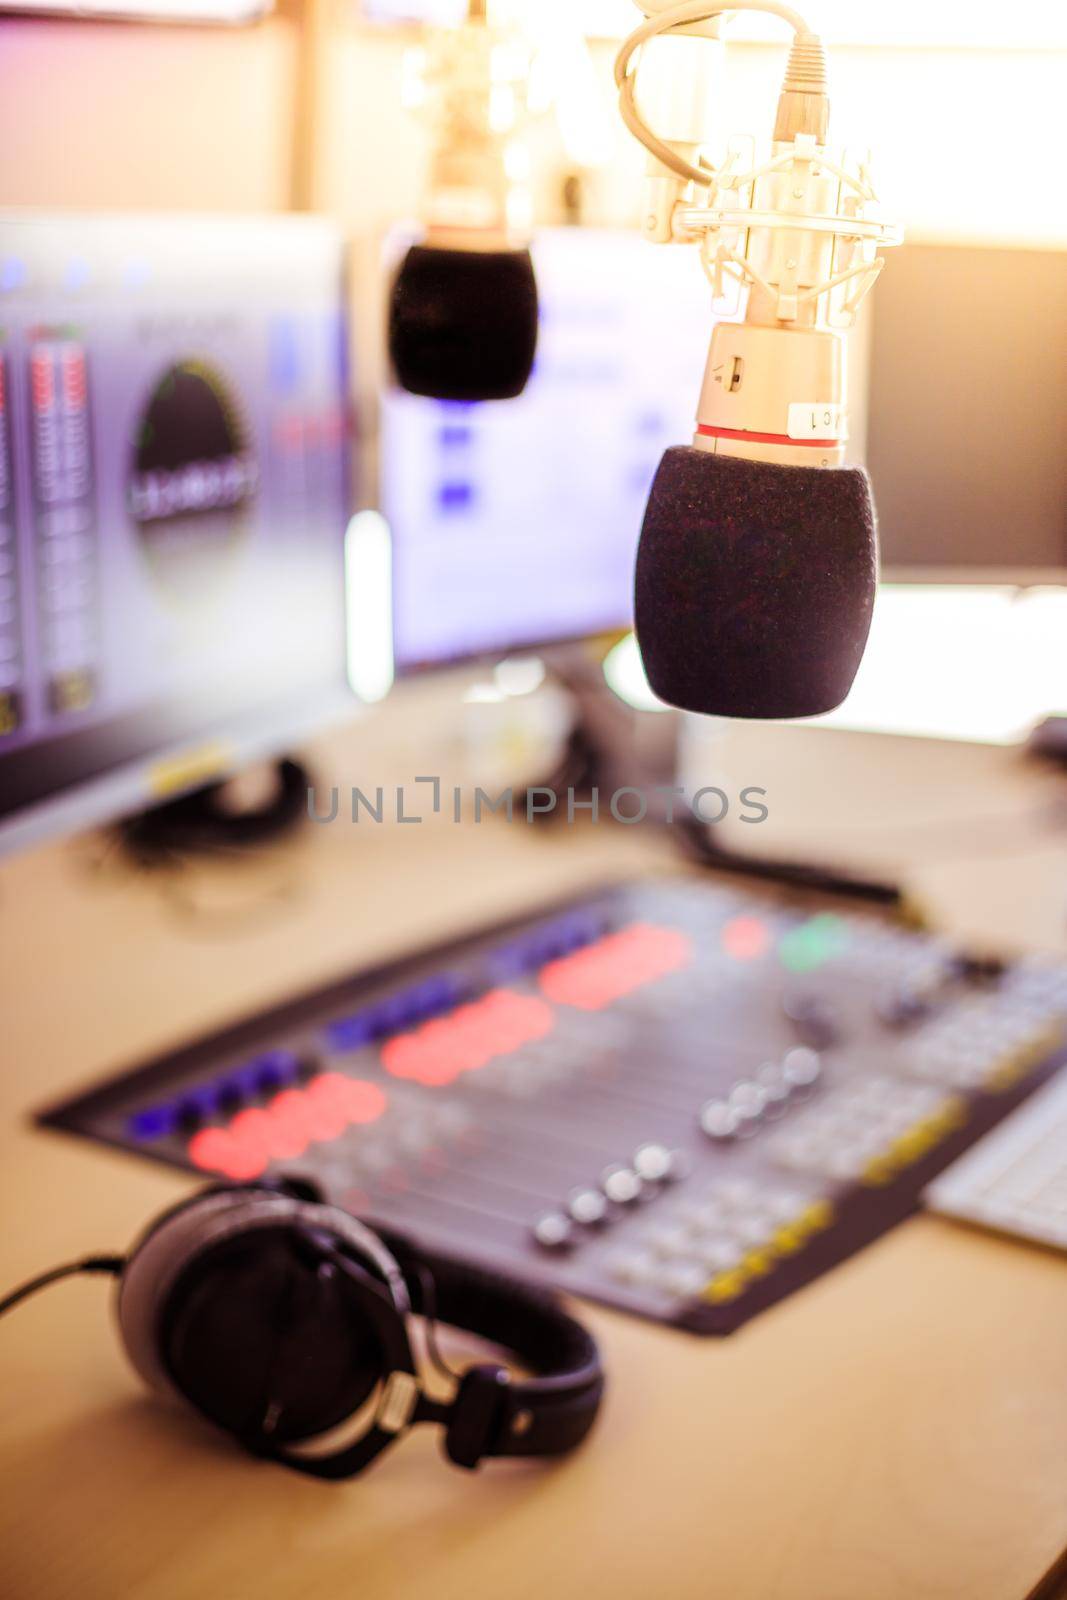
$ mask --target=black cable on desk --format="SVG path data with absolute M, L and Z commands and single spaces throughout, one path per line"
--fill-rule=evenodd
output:
M 0 1317 L 34 1293 L 66 1277 L 84 1273 L 119 1275 L 125 1264 L 125 1257 L 112 1255 L 88 1256 L 78 1261 L 54 1268 L 22 1284 L 0 1300 Z
M 676 818 L 674 832 L 686 853 L 709 869 L 742 875 L 805 891 L 855 899 L 901 911 L 905 905 L 905 895 L 899 884 L 855 875 L 844 870 L 812 863 L 755 855 L 716 844 L 710 829 L 693 816 Z

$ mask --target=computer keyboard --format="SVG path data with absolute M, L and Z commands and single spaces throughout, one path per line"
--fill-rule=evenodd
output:
M 1067 1251 L 1067 1071 L 1063 1070 L 929 1185 L 923 1193 L 927 1205 L 940 1212 Z

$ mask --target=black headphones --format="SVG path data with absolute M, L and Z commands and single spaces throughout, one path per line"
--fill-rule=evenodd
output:
M 283 758 L 274 765 L 275 788 L 260 805 L 238 810 L 229 809 L 227 802 L 228 787 L 225 780 L 213 783 L 124 819 L 118 826 L 118 835 L 135 857 L 149 865 L 190 854 L 257 847 L 273 841 L 305 820 L 311 779 L 306 767 L 290 758 Z
M 152 1388 L 180 1398 L 251 1451 L 322 1479 L 354 1476 L 416 1423 L 442 1424 L 445 1452 L 454 1463 L 471 1469 L 490 1456 L 552 1456 L 571 1450 L 587 1435 L 597 1415 L 604 1384 L 598 1349 L 590 1334 L 548 1295 L 471 1265 L 426 1253 L 388 1232 L 373 1229 L 322 1200 L 312 1185 L 291 1181 L 282 1185 L 212 1188 L 164 1213 L 144 1234 L 121 1266 L 116 1307 L 122 1339 L 134 1366 Z M 426 1394 L 413 1356 L 409 1322 L 415 1313 L 473 1332 L 511 1351 L 534 1376 L 517 1379 L 501 1364 L 479 1364 L 461 1373 L 451 1399 L 439 1401 Z

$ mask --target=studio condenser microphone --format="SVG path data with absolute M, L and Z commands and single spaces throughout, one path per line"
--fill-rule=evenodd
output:
M 846 464 L 845 329 L 881 267 L 877 247 L 897 242 L 900 234 L 878 218 L 866 164 L 832 152 L 826 145 L 829 110 L 823 47 L 795 12 L 770 0 L 732 0 L 727 8 L 700 1 L 668 6 L 645 0 L 646 20 L 624 44 L 615 67 L 623 119 L 651 152 L 646 229 L 653 241 L 695 241 L 718 303 L 733 286 L 744 306 L 742 319 L 716 322 L 692 442 L 666 451 L 652 487 L 639 543 L 635 579 L 635 627 L 649 683 L 658 697 L 682 709 L 737 718 L 796 718 L 826 712 L 844 700 L 868 639 L 877 579 L 876 520 L 865 470 Z M 635 97 L 634 57 L 645 46 L 701 49 L 677 35 L 705 29 L 709 19 L 726 9 L 767 11 L 789 22 L 795 33 L 769 150 L 757 157 L 751 141 L 733 141 L 720 168 L 704 164 L 697 137 L 662 139 L 653 134 Z
M 521 394 L 532 370 L 537 338 L 538 305 L 536 283 L 529 249 L 530 207 L 522 181 L 525 152 L 513 137 L 527 62 L 521 41 L 488 25 L 485 0 L 471 0 L 466 23 L 440 36 L 428 74 L 438 122 L 425 207 L 425 236 L 407 252 L 392 287 L 387 344 L 398 384 L 414 394 L 455 401 L 500 400 Z

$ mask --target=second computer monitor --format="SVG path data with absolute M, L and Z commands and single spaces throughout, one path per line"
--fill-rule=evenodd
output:
M 930 240 L 894 250 L 872 298 L 867 453 L 878 506 L 882 564 L 888 577 L 910 581 L 1064 583 L 1067 573 L 1067 255 L 1062 248 L 1029 249 Z
M 435 402 L 390 390 L 383 400 L 380 501 L 393 535 L 396 662 L 401 673 L 595 634 L 631 625 L 633 561 L 649 487 L 665 447 L 690 443 L 713 317 L 712 293 L 695 251 L 681 247 L 653 248 L 633 232 L 575 229 L 544 230 L 533 248 L 541 311 L 535 374 L 517 400 L 469 405 Z
M 141 810 L 280 749 L 356 705 L 350 688 L 345 599 L 345 532 L 350 510 L 348 336 L 345 250 L 337 230 L 319 218 L 5 214 L 0 214 L 0 849 L 21 847 L 56 831 L 90 826 Z

